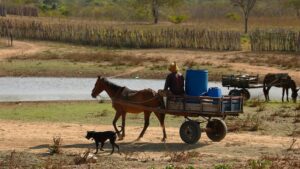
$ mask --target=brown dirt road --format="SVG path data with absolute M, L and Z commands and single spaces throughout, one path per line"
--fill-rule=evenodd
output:
M 124 141 L 118 141 L 122 154 L 120 155 L 116 153 L 112 155 L 125 159 L 126 153 L 131 152 L 133 158 L 150 158 L 155 161 L 164 158 L 167 153 L 187 151 L 195 151 L 201 154 L 200 159 L 202 166 L 230 161 L 244 162 L 250 159 L 255 159 L 265 155 L 274 155 L 287 150 L 291 143 L 292 137 L 286 137 L 259 135 L 254 133 L 230 133 L 220 142 L 213 142 L 208 139 L 205 133 L 203 133 L 199 143 L 192 145 L 188 145 L 182 142 L 179 135 L 178 128 L 166 128 L 168 137 L 166 144 L 161 142 L 162 133 L 160 127 L 150 127 L 146 133 L 144 138 L 139 141 L 135 141 L 142 128 L 130 126 L 126 128 L 127 134 Z M 52 138 L 59 135 L 63 140 L 63 153 L 81 153 L 90 148 L 94 151 L 94 146 L 93 141 L 89 141 L 84 138 L 86 131 L 91 130 L 101 131 L 108 130 L 113 130 L 112 126 L 98 125 L 87 125 L 64 123 L 49 123 L 27 122 L 0 120 L 0 151 L 9 151 L 13 150 L 38 154 L 44 154 L 48 152 L 48 145 L 53 145 Z M 108 142 L 105 146 L 106 152 L 100 152 L 98 156 L 108 154 L 111 148 Z M 299 140 L 294 146 L 294 148 L 300 148 Z
M 21 41 L 14 41 L 12 47 L 8 47 L 6 48 L 0 49 L 0 61 L 7 58 L 17 56 L 17 55 L 20 56 L 28 54 L 34 54 L 45 50 L 49 47 L 40 44 L 40 43 L 29 42 Z

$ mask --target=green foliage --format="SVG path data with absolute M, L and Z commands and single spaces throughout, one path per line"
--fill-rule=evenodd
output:
M 170 164 L 166 166 L 165 169 L 175 169 L 175 166 L 172 164 Z
M 272 163 L 270 162 L 272 161 L 264 160 L 250 160 L 249 163 L 249 167 L 250 165 L 251 169 L 270 169 Z
M 231 20 L 234 21 L 239 21 L 241 19 L 240 15 L 234 12 L 230 12 L 226 14 L 226 18 Z
M 296 9 L 300 9 L 300 0 L 288 0 L 287 3 L 287 5 Z
M 226 164 L 217 164 L 219 165 L 215 165 L 214 168 L 215 169 L 231 169 L 232 167 L 230 165 Z
M 187 20 L 188 17 L 185 15 L 177 15 L 175 16 L 169 16 L 169 21 L 175 24 L 179 24 L 186 20 Z
M 189 166 L 184 168 L 182 167 L 177 167 L 172 164 L 170 164 L 166 166 L 165 169 L 176 169 L 180 168 L 185 169 L 196 169 L 192 166 Z M 153 169 L 155 168 L 150 168 Z M 200 168 L 199 167 L 199 169 L 200 169 Z

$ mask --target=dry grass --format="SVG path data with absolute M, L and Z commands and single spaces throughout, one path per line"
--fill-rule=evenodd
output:
M 95 52 L 69 53 L 62 54 L 52 53 L 47 53 L 31 55 L 26 57 L 22 56 L 19 56 L 11 57 L 10 60 L 16 59 L 21 60 L 33 60 L 31 59 L 38 60 L 67 60 L 73 62 L 95 62 L 103 65 L 122 66 L 120 65 L 134 66 L 138 66 L 148 62 L 153 62 L 157 63 L 162 62 L 167 62 L 167 59 L 163 57 L 157 57 L 153 58 L 149 57 L 142 57 L 131 55 L 115 53 L 116 52 L 102 51 L 98 51 L 100 52 Z
M 284 53 L 286 54 L 281 54 L 277 53 L 276 55 L 268 53 L 246 53 L 242 54 L 238 54 L 228 60 L 231 62 L 233 62 L 248 63 L 252 65 L 262 66 L 277 67 L 284 69 L 299 69 L 300 65 L 300 60 L 298 55 L 294 54 Z
M 295 111 L 299 111 L 300 109 L 300 103 L 298 103 L 295 108 Z M 300 117 L 300 113 L 298 113 L 299 118 Z
M 250 131 L 252 132 L 260 130 L 261 127 L 263 123 L 262 117 L 257 113 L 253 114 L 248 114 L 244 117 L 241 119 L 236 119 L 233 121 L 227 122 L 228 130 L 228 132 L 245 131 Z
M 61 149 L 63 139 L 59 136 L 55 136 L 57 137 L 53 137 L 53 145 L 50 145 L 49 148 L 49 153 L 52 155 L 57 154 L 61 154 L 62 152 L 62 147 Z
M 74 163 L 77 165 L 80 165 L 90 163 L 95 163 L 97 159 L 94 155 L 93 153 L 92 155 L 89 148 L 88 150 L 84 152 L 84 153 L 80 155 L 75 157 L 74 159 Z
M 271 162 L 270 167 L 268 168 L 275 169 L 284 169 L 282 168 L 293 169 L 300 168 L 300 163 L 299 156 L 296 156 L 298 155 L 291 153 L 293 154 L 285 154 L 282 156 L 276 155 L 278 156 L 266 156 L 262 157 L 262 161 L 263 160 Z M 299 151 L 298 152 L 299 154 Z
M 254 98 L 254 99 L 249 100 L 247 103 L 249 107 L 258 107 L 258 108 L 265 104 L 265 102 L 258 98 Z
M 167 152 L 165 155 L 166 158 L 167 156 L 170 160 L 170 162 L 184 162 L 189 160 L 193 158 L 197 158 L 200 157 L 200 153 L 195 151 L 187 152 L 183 151 L 181 152 Z

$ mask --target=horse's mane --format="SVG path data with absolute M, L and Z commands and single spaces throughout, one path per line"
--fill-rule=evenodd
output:
M 122 88 L 122 87 L 110 81 L 106 78 L 103 78 L 103 80 L 112 90 L 117 91 L 121 88 Z

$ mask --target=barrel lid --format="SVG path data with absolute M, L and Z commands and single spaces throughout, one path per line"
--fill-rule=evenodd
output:
M 189 69 L 186 71 L 194 71 L 197 72 L 195 71 L 200 72 L 208 72 L 208 70 L 204 69 Z

